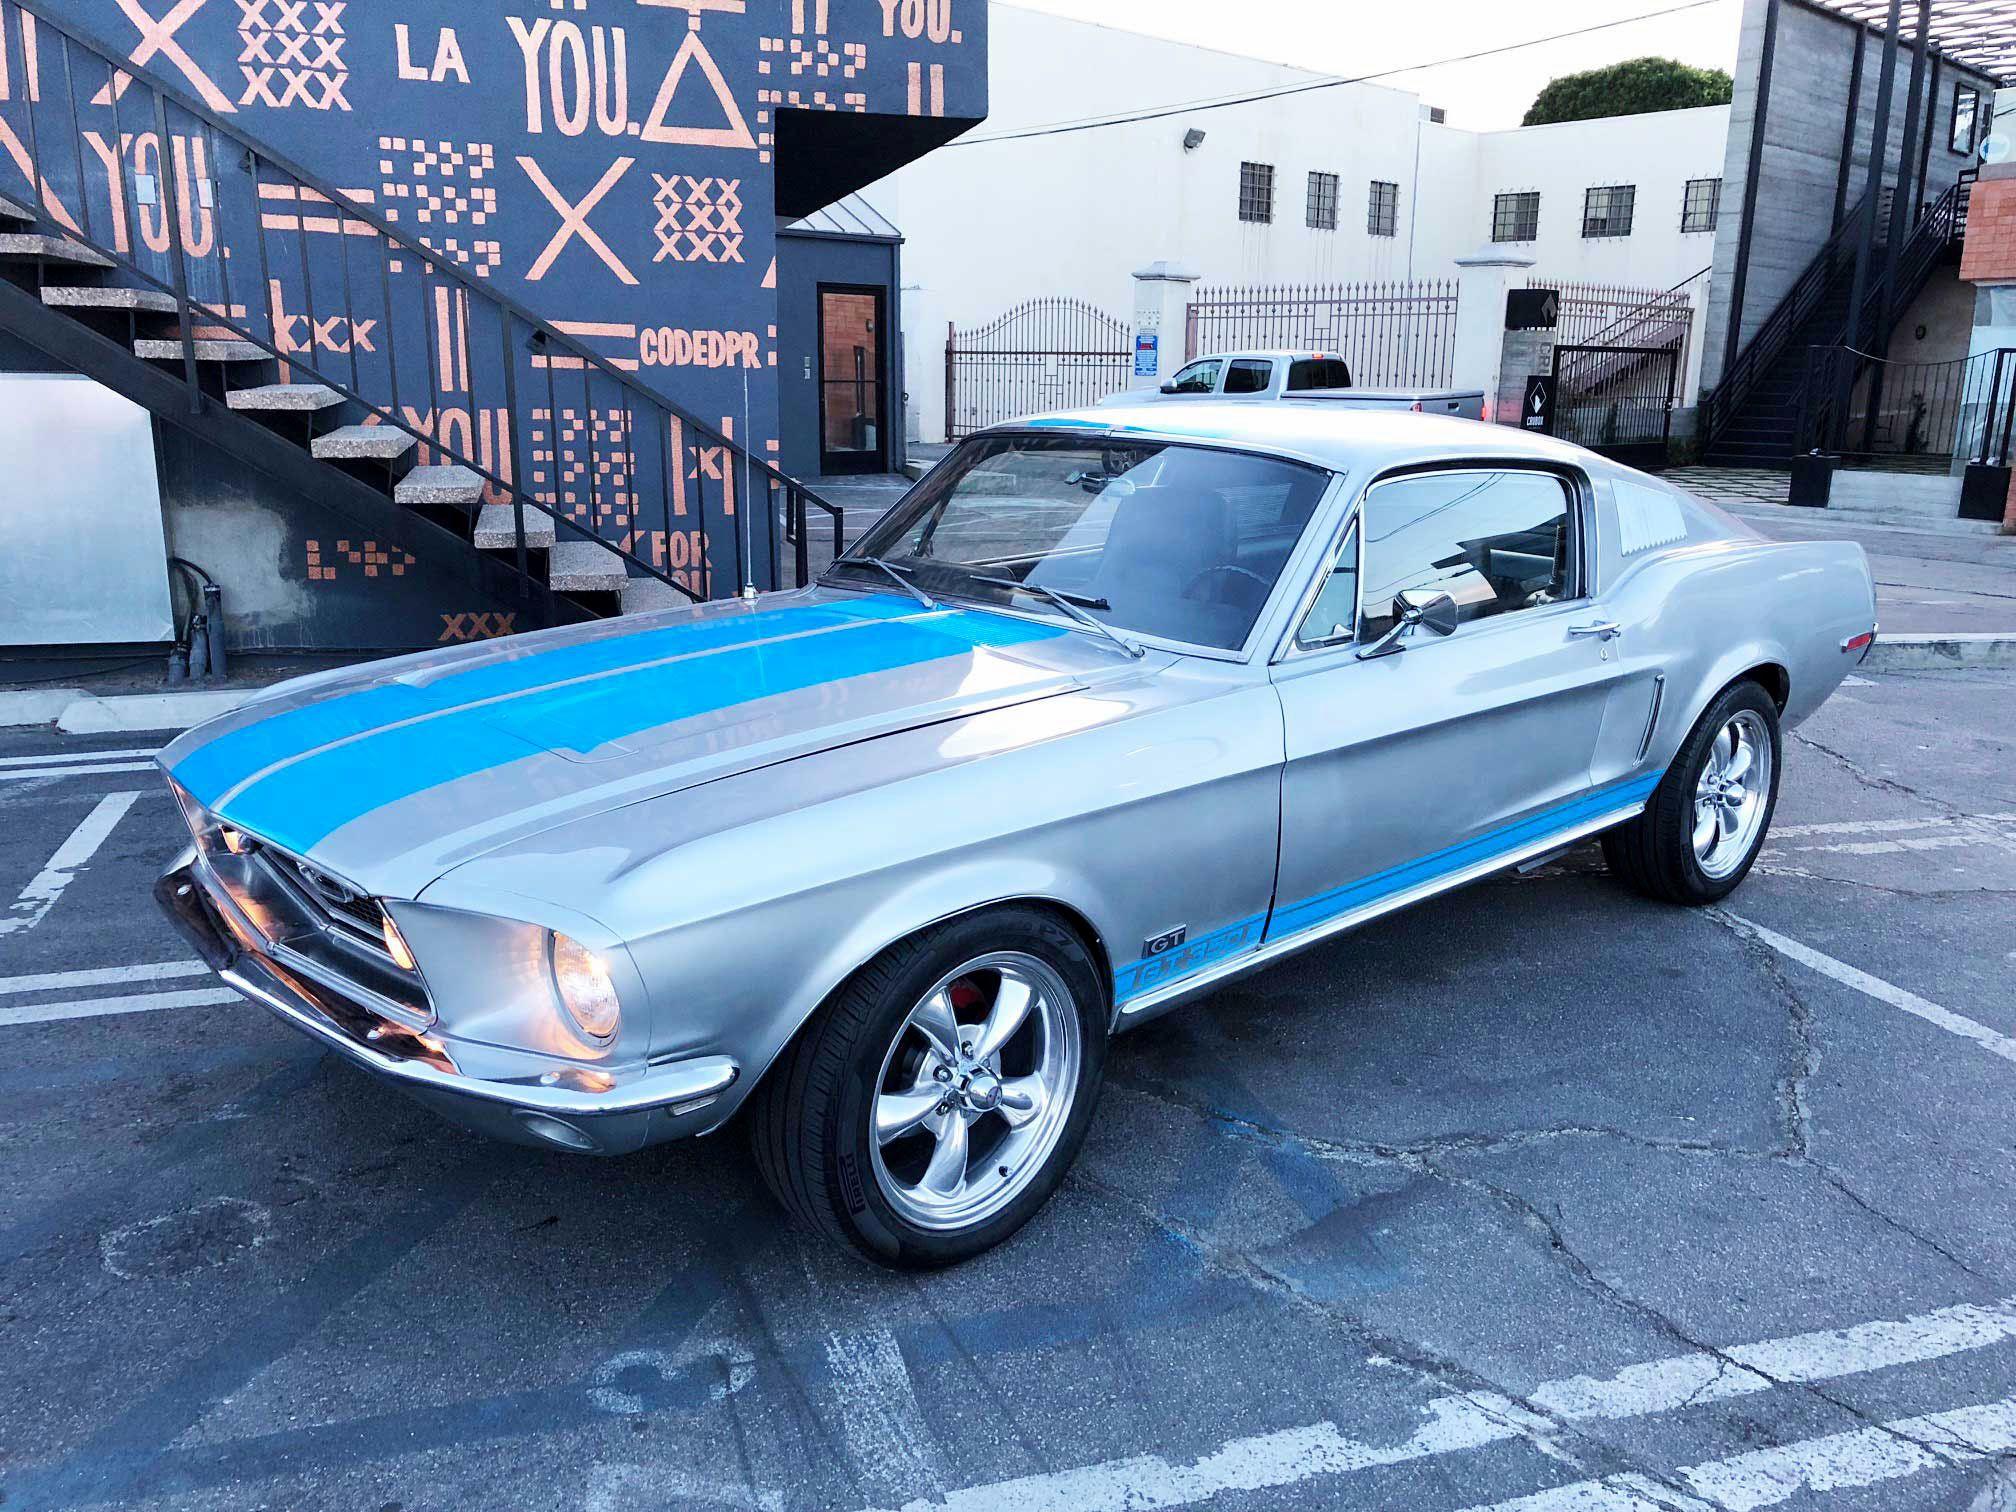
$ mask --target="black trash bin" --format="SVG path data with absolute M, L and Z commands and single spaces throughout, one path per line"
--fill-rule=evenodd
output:
M 1817 451 L 1794 457 L 1792 464 L 1788 503 L 1798 506 L 1824 508 L 1829 504 L 1832 479 L 1839 462 L 1838 456 Z

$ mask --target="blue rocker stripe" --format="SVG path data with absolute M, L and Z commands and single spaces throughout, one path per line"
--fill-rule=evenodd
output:
M 1115 1002 L 1120 1005 L 1168 983 L 1194 974 L 1250 945 L 1288 937 L 1391 896 L 1496 857 L 1505 856 L 1581 822 L 1649 798 L 1665 774 L 1661 772 L 1606 786 L 1485 834 L 1373 874 L 1275 911 L 1270 925 L 1266 913 L 1247 918 L 1162 955 L 1135 962 L 1115 974 Z
M 1499 856 L 1506 855 L 1588 819 L 1646 799 L 1657 786 L 1664 772 L 1606 786 L 1466 841 L 1409 861 L 1277 910 L 1268 934 L 1271 939 L 1292 935 L 1391 896 Z

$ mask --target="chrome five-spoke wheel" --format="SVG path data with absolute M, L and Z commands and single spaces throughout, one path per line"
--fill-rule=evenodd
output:
M 1763 845 L 1775 808 L 1780 761 L 1780 708 L 1769 687 L 1748 676 L 1721 690 L 1690 728 L 1641 814 L 1603 835 L 1604 852 L 1612 870 L 1645 895 L 1677 904 L 1698 906 L 1719 901 L 1741 883 Z
M 1748 859 L 1761 830 L 1771 788 L 1772 743 L 1762 717 L 1752 709 L 1737 710 L 1715 735 L 1695 789 L 1692 842 L 1698 865 L 1705 876 L 1714 879 L 1726 878 Z
M 1030 954 L 997 951 L 965 962 L 944 976 L 908 1011 L 886 1052 L 872 1102 L 874 1175 L 883 1196 L 907 1221 L 929 1230 L 961 1229 L 984 1222 L 1012 1203 L 1046 1165 L 1069 1119 L 1082 1055 L 1080 1016 L 1070 990 L 1055 970 Z

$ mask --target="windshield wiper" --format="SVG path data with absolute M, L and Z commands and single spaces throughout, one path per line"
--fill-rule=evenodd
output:
M 878 569 L 907 594 L 928 610 L 937 610 L 941 605 L 910 580 L 909 572 L 877 556 L 843 556 L 829 565 L 828 572 L 847 566 L 864 566 Z
M 972 580 L 982 584 L 1031 594 L 1046 600 L 1075 622 L 1098 633 L 1118 646 L 1131 657 L 1138 659 L 1146 655 L 1145 648 L 1086 613 L 1086 609 L 1110 610 L 1111 606 L 1108 600 L 1063 592 L 1010 577 L 998 577 L 973 574 Z

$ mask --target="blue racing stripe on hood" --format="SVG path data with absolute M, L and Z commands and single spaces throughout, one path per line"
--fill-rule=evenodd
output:
M 393 802 L 554 749 L 586 751 L 659 726 L 827 683 L 970 654 L 977 648 L 1020 645 L 1071 633 L 1067 628 L 982 613 L 959 612 L 857 623 L 854 627 L 724 649 L 718 653 L 528 693 L 503 705 L 456 706 L 413 723 L 373 731 L 280 764 L 222 803 L 221 812 L 234 822 L 290 850 L 304 852 L 343 826 Z
M 324 698 L 226 732 L 189 753 L 170 768 L 178 783 L 212 807 L 253 775 L 307 751 L 409 720 L 489 699 L 518 696 L 573 679 L 603 675 L 655 661 L 860 622 L 906 618 L 921 612 L 913 601 L 877 595 L 856 600 L 689 621 L 500 658 L 473 659 L 466 668 L 453 664 L 414 683 L 390 682 Z

